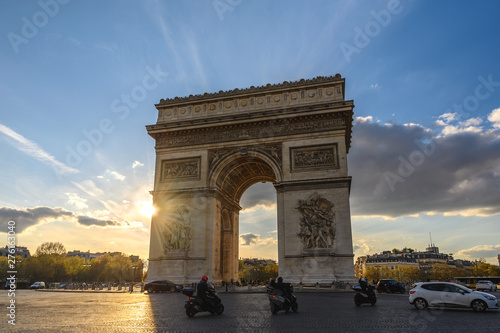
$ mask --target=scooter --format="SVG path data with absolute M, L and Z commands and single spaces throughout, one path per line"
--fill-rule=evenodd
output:
M 373 286 L 368 285 L 366 290 L 364 292 L 360 285 L 354 285 L 352 288 L 356 293 L 354 297 L 354 301 L 356 306 L 361 306 L 361 304 L 366 303 L 370 303 L 371 305 L 375 305 L 377 300 L 375 289 Z
M 293 287 L 289 284 L 286 295 L 281 289 L 273 288 L 272 286 L 268 286 L 267 289 L 272 314 L 277 314 L 277 311 L 284 310 L 288 313 L 291 308 L 294 312 L 298 312 L 298 306 L 297 299 L 293 291 Z
M 209 312 L 213 315 L 215 313 L 219 315 L 223 313 L 224 307 L 218 294 L 212 288 L 212 294 L 211 298 L 209 302 L 205 301 L 197 296 L 193 296 L 194 292 L 194 288 L 184 288 L 182 291 L 183 294 L 189 297 L 189 300 L 185 302 L 186 315 L 189 317 L 194 317 L 195 314 L 199 312 Z

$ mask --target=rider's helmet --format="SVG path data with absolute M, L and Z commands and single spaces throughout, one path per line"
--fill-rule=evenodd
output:
M 366 277 L 362 277 L 361 279 L 360 277 L 360 284 L 362 282 L 367 283 L 368 282 Z
M 283 283 L 283 278 L 282 277 L 278 277 L 277 281 L 279 282 L 277 283 Z
M 202 280 L 206 282 L 207 280 L 208 282 L 208 277 L 204 275 L 204 276 L 201 277 Z

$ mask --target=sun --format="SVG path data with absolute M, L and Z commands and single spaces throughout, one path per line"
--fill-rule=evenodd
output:
M 152 203 L 152 201 L 144 201 L 140 203 L 139 202 L 140 208 L 140 212 L 143 216 L 148 217 L 153 217 L 151 216 L 155 213 L 155 209 Z

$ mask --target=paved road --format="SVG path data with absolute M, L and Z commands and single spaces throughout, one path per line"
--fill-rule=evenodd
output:
M 476 313 L 468 309 L 457 309 L 447 310 L 437 309 L 418 311 L 408 303 L 408 295 L 394 294 L 380 294 L 376 306 L 364 305 L 358 308 L 354 305 L 352 292 L 321 293 L 309 292 L 298 293 L 299 311 L 272 315 L 269 309 L 266 293 L 220 293 L 226 311 L 220 316 L 201 312 L 193 318 L 188 318 L 183 307 L 186 297 L 179 293 L 169 294 L 113 293 L 41 292 L 25 290 L 18 290 L 15 297 L 16 326 L 7 324 L 8 307 L 10 299 L 5 291 L 0 292 L 1 332 L 375 332 L 500 332 L 500 310 L 489 310 L 484 313 Z M 496 296 L 500 297 L 500 292 L 496 292 Z

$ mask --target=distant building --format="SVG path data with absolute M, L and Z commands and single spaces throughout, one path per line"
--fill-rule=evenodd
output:
M 83 252 L 79 250 L 73 250 L 75 251 L 71 251 L 67 252 L 66 256 L 69 257 L 78 257 L 86 259 L 88 261 L 90 261 L 95 258 L 99 258 L 101 255 L 97 253 L 90 253 L 90 251 L 84 252 Z
M 439 248 L 432 244 L 424 250 L 426 251 L 416 251 L 405 248 L 401 251 L 385 251 L 371 255 L 358 257 L 355 266 L 355 273 L 357 277 L 364 276 L 368 267 L 386 267 L 390 269 L 397 269 L 403 266 L 413 266 L 418 268 L 423 271 L 427 271 L 431 269 L 434 264 L 445 264 L 455 267 L 453 268 L 464 267 L 470 267 L 473 265 L 470 261 L 458 259 L 456 261 L 451 255 L 440 253 Z
M 91 261 L 92 259 L 99 258 L 104 255 L 108 254 L 112 257 L 123 254 L 122 252 L 106 252 L 92 253 L 89 251 L 85 252 L 78 250 L 73 250 L 75 251 L 71 251 L 67 252 L 66 256 L 69 257 L 73 257 L 75 256 L 83 258 L 87 260 L 87 261 Z M 132 263 L 136 263 L 140 260 L 139 256 L 134 255 L 130 255 L 129 258 L 131 259 Z
M 252 266 L 261 265 L 266 266 L 269 264 L 276 264 L 276 261 L 271 259 L 266 259 L 248 258 L 240 258 L 240 261 L 243 261 L 244 264 L 248 266 Z
M 27 258 L 31 256 L 30 253 L 30 252 L 27 248 L 27 247 L 16 246 L 15 251 L 15 256 L 20 256 L 24 258 Z M 0 248 L 0 256 L 8 257 L 9 254 L 10 254 L 12 255 L 13 254 L 9 253 L 9 248 L 8 246 L 5 246 L 5 248 Z

